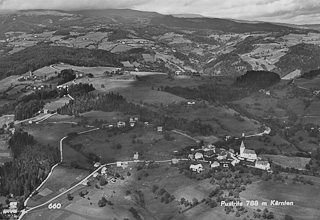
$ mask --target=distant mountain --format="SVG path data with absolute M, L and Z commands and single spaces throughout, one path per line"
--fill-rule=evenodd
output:
M 182 28 L 193 29 L 207 29 L 226 32 L 242 33 L 249 32 L 261 32 L 259 31 L 275 32 L 292 31 L 296 29 L 294 28 L 268 23 L 263 22 L 257 23 L 244 23 L 233 21 L 228 19 L 210 18 L 180 18 L 169 15 L 165 16 L 155 17 L 151 18 L 150 24 L 157 25 L 162 25 L 170 27 Z
M 201 18 L 206 17 L 198 14 L 172 14 L 173 17 L 182 18 Z
M 114 17 L 133 18 L 145 18 L 160 17 L 165 16 L 155 12 L 147 12 L 134 10 L 128 9 L 104 9 L 102 10 L 85 10 L 73 11 L 69 11 L 69 13 L 73 13 L 78 14 L 89 17 L 96 18 L 109 18 Z

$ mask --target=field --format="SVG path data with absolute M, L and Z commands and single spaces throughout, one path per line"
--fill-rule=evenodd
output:
M 286 181 L 286 183 L 277 182 L 269 181 L 263 181 L 251 185 L 247 187 L 247 190 L 241 193 L 241 197 L 244 202 L 250 200 L 257 200 L 260 204 L 257 208 L 263 209 L 267 207 L 269 211 L 273 211 L 278 219 L 283 219 L 284 215 L 287 214 L 292 216 L 296 219 L 303 220 L 312 220 L 320 218 L 320 213 L 319 209 L 320 203 L 319 199 L 320 193 L 318 184 L 313 186 L 308 185 L 304 185 L 300 183 L 294 184 L 290 181 Z M 292 202 L 295 204 L 292 206 L 270 206 L 270 200 L 274 200 Z M 263 201 L 268 203 L 268 206 L 261 206 L 261 203 Z
M 240 105 L 242 109 L 244 109 L 253 115 L 261 117 L 269 118 L 270 117 L 279 117 L 279 118 L 287 116 L 287 111 L 278 107 L 277 108 L 278 98 L 275 97 L 257 93 L 256 95 L 249 97 L 247 97 L 237 101 L 232 102 L 239 105 Z
M 8 138 L 9 138 L 8 135 L 0 135 L 0 165 L 10 161 L 13 159 L 11 155 L 11 150 L 9 150 L 7 142 Z
M 275 150 L 282 153 L 283 154 L 287 153 L 290 154 L 299 152 L 295 146 L 294 146 L 284 139 L 277 134 L 278 135 L 271 136 L 267 138 L 269 139 L 265 139 L 262 137 L 250 137 L 249 139 L 245 140 L 245 144 L 248 149 L 257 149 L 262 148 L 266 150 Z
M 111 112 L 95 111 L 92 111 L 88 112 L 80 114 L 82 116 L 90 123 L 94 122 L 96 120 L 100 121 L 101 120 L 106 121 L 109 123 L 114 123 L 120 120 L 123 120 L 128 119 L 120 112 Z
M 55 111 L 59 108 L 63 106 L 71 100 L 68 96 L 54 100 L 51 100 L 51 101 L 45 104 L 44 109 L 47 109 L 51 111 Z
M 179 209 L 178 201 L 181 195 L 191 200 L 194 196 L 200 200 L 205 197 L 210 190 L 210 184 L 206 181 L 200 181 L 192 180 L 179 173 L 177 169 L 169 165 L 163 164 L 158 168 L 136 171 L 134 165 L 129 165 L 128 169 L 114 168 L 108 168 L 115 171 L 124 177 L 124 181 L 118 178 L 115 183 L 109 183 L 98 190 L 94 184 L 98 184 L 96 180 L 92 181 L 91 186 L 72 191 L 73 201 L 68 201 L 64 195 L 56 201 L 62 204 L 62 208 L 58 211 L 51 211 L 46 208 L 33 211 L 27 215 L 25 219 L 39 220 L 44 218 L 47 219 L 57 219 L 62 220 L 81 219 L 100 220 L 104 219 L 109 220 L 129 218 L 133 219 L 132 214 L 128 211 L 130 207 L 134 207 L 144 219 L 175 219 L 184 217 L 185 220 L 186 214 L 178 214 Z M 151 192 L 152 184 L 157 184 L 160 188 L 163 187 L 171 194 L 177 196 L 175 200 L 168 204 L 160 202 L 160 198 Z M 113 205 L 107 205 L 100 209 L 97 204 L 103 195 L 107 200 L 112 201 Z M 144 195 L 145 205 L 142 206 L 136 190 L 140 190 Z M 77 194 L 81 190 L 87 190 L 88 194 L 82 198 Z M 151 174 L 148 176 L 143 176 L 141 180 L 137 180 L 137 176 L 146 172 Z M 126 176 L 129 169 L 132 174 L 131 176 Z M 128 189 L 132 194 L 125 194 Z M 207 211 L 210 210 L 207 206 Z
M 46 123 L 46 121 L 42 122 L 43 123 L 29 125 L 24 128 L 25 131 L 34 136 L 36 140 L 42 144 L 47 145 L 49 144 L 50 146 L 59 147 L 59 145 L 60 139 L 67 135 L 68 133 L 75 132 L 79 132 L 89 130 L 89 128 L 83 127 L 74 126 L 71 124 L 65 124 L 59 123 L 55 124 L 51 123 Z
M 296 157 L 289 157 L 281 155 L 266 155 L 264 154 L 259 156 L 263 157 L 261 158 L 271 159 L 275 164 L 290 168 L 292 167 L 297 169 L 304 170 L 307 163 L 308 164 L 310 160 L 310 158 Z
M 166 160 L 172 158 L 173 152 L 174 150 L 178 150 L 184 147 L 198 145 L 192 140 L 177 133 L 169 133 L 175 139 L 171 141 L 164 140 L 162 132 L 156 132 L 156 128 L 151 125 L 144 127 L 136 127 L 128 133 L 114 135 L 113 132 L 107 132 L 106 130 L 102 130 L 80 135 L 70 142 L 70 144 L 82 144 L 82 149 L 86 152 L 93 152 L 97 155 L 102 157 L 104 161 L 119 161 L 133 160 L 133 154 L 138 151 L 141 156 L 139 159 L 151 160 Z
M 296 70 L 292 72 L 281 78 L 281 79 L 286 80 L 294 79 L 295 78 L 299 76 L 300 76 L 301 72 L 301 70 L 296 69 Z
M 7 125 L 12 122 L 14 121 L 14 115 L 4 115 L 0 117 L 0 124 L 1 128 L 4 124 L 8 124 Z
M 319 75 L 313 79 L 309 80 L 311 79 L 302 79 L 304 78 L 297 79 L 295 80 L 295 84 L 298 86 L 303 87 L 309 89 L 313 89 L 320 90 L 320 75 Z
M 71 65 L 65 64 L 54 64 L 56 65 L 52 65 L 55 70 L 60 71 L 64 69 L 71 69 L 82 72 L 87 73 L 91 73 L 96 77 L 103 76 L 103 73 L 106 71 L 111 71 L 116 69 L 118 68 L 112 67 L 84 67 Z
M 244 116 L 236 116 L 237 112 L 233 110 L 226 107 L 220 107 L 213 105 L 208 105 L 202 108 L 200 103 L 196 103 L 195 106 L 182 106 L 173 113 L 177 117 L 187 118 L 190 120 L 192 120 L 200 118 L 203 123 L 210 124 L 215 132 L 212 134 L 217 135 L 225 135 L 240 136 L 244 133 L 248 135 L 259 133 L 260 123 L 250 119 Z
M 77 183 L 86 177 L 89 173 L 89 172 L 90 171 L 77 169 L 59 165 L 59 166 L 55 167 L 52 174 L 48 180 L 46 182 L 38 191 L 39 193 L 33 197 L 28 202 L 28 207 L 32 207 L 42 203 L 49 200 Z
M 82 150 L 88 153 L 93 151 L 97 156 L 101 156 L 104 162 L 109 161 L 122 161 L 133 160 L 133 156 L 136 151 L 142 156 L 138 159 L 153 160 L 164 160 L 171 159 L 174 150 L 178 150 L 184 147 L 196 145 L 195 141 L 176 133 L 169 133 L 175 139 L 171 141 L 164 140 L 162 132 L 156 132 L 156 128 L 151 125 L 144 127 L 134 127 L 134 129 L 127 133 L 117 133 L 115 136 L 113 132 L 109 132 L 106 130 L 101 130 L 86 134 L 79 135 L 79 136 L 69 142 L 69 146 L 78 144 L 82 144 Z

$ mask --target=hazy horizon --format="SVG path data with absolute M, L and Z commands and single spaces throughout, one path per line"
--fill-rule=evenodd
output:
M 155 0 L 120 0 L 116 1 L 104 0 L 49 0 L 0 0 L 0 11 L 10 10 L 10 11 L 39 9 L 48 10 L 60 10 L 69 11 L 91 9 L 130 9 L 142 11 L 157 12 L 161 14 L 192 14 L 208 17 L 234 19 L 252 21 L 257 21 L 274 22 L 296 24 L 320 24 L 320 1 L 312 0 L 305 1 L 293 0 L 228 0 L 221 1 L 215 0 L 181 0 L 172 2 L 168 0 L 157 1 Z

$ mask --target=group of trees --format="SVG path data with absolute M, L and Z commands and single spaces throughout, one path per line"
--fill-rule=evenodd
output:
M 12 151 L 13 155 L 13 161 L 5 163 L 4 166 L 0 167 L 0 193 L 5 196 L 11 193 L 15 196 L 21 196 L 25 198 L 43 181 L 49 172 L 51 168 L 55 163 L 59 162 L 60 156 L 59 150 L 50 146 L 45 146 L 41 145 L 35 141 L 33 137 L 27 133 L 18 131 L 11 137 L 8 143 L 9 147 Z
M 76 78 L 76 74 L 74 70 L 72 69 L 63 69 L 58 75 L 57 77 L 62 78 L 58 81 L 58 85 L 61 85 L 67 82 L 74 80 Z
M 238 77 L 235 83 L 235 86 L 244 87 L 257 90 L 262 89 L 264 89 L 273 85 L 277 83 L 281 80 L 279 75 L 277 73 L 266 71 L 248 71 L 243 75 Z

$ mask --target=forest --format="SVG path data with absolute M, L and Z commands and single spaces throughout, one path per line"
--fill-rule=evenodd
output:
M 6 56 L 2 57 L 0 60 L 0 79 L 12 75 L 20 75 L 25 73 L 29 71 L 33 71 L 49 65 L 61 62 L 67 63 L 72 65 L 81 66 L 113 66 L 122 67 L 120 60 L 128 60 L 130 56 L 123 53 L 118 55 L 116 55 L 104 50 L 94 49 L 74 48 L 58 46 L 51 46 L 46 43 L 40 43 L 34 46 L 29 47 L 16 53 Z
M 243 87 L 250 88 L 254 90 L 264 89 L 273 85 L 277 83 L 281 80 L 279 75 L 277 73 L 266 71 L 248 71 L 243 75 L 238 77 L 234 85 L 239 87 Z
M 85 94 L 76 98 L 75 100 L 72 100 L 67 104 L 56 111 L 60 114 L 75 115 L 93 110 L 99 110 L 107 112 L 119 111 L 126 115 L 139 115 L 140 121 L 147 121 L 159 126 L 163 126 L 167 130 L 177 129 L 189 132 L 195 134 L 208 135 L 213 133 L 213 128 L 208 124 L 203 124 L 201 121 L 197 120 L 190 121 L 184 118 L 177 118 L 170 116 L 158 113 L 138 104 L 131 103 L 126 101 L 125 98 L 118 94 L 108 93 L 110 94 L 100 94 L 96 95 L 92 94 Z
M 60 154 L 58 149 L 50 146 L 45 146 L 41 145 L 34 140 L 33 136 L 25 132 L 21 131 L 17 131 L 8 141 L 9 147 L 12 151 L 14 160 L 10 162 L 5 163 L 4 166 L 0 167 L 0 191 L 1 195 L 5 196 L 11 193 L 15 196 L 21 196 L 25 198 L 45 179 L 51 168 L 55 163 L 59 162 L 60 158 Z

